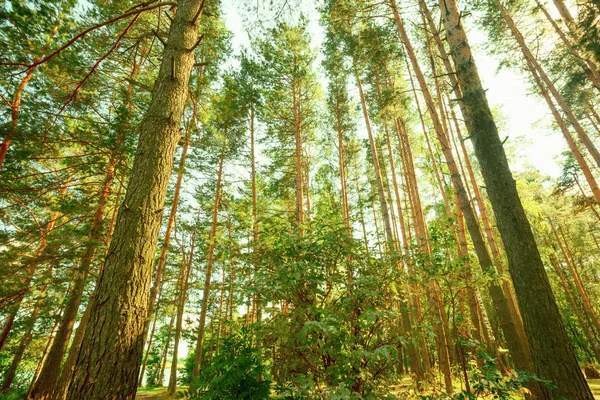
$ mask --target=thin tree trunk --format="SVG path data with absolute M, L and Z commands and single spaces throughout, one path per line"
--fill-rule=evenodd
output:
M 168 351 L 170 343 L 174 323 L 175 323 L 176 314 L 174 313 L 171 318 L 167 334 L 167 338 L 165 344 L 162 356 L 160 360 L 159 377 L 158 375 L 157 386 L 159 387 L 163 387 L 164 374 L 165 372 L 168 355 Z
M 582 328 L 590 346 L 596 358 L 596 362 L 600 362 L 600 345 L 596 337 L 592 331 L 588 321 L 582 314 L 571 290 L 557 260 L 555 254 L 550 254 L 550 260 L 557 274 L 573 310 L 575 313 L 580 325 Z
M 381 171 L 379 165 L 379 161 L 371 124 L 361 80 L 357 67 L 354 65 L 355 76 L 357 84 L 365 122 L 367 129 L 373 160 L 373 164 L 375 172 L 377 184 L 377 188 L 380 202 L 387 242 L 391 251 L 395 250 L 394 239 L 390 221 L 387 203 L 384 190 Z
M 30 287 L 34 275 L 48 244 L 48 237 L 54 228 L 56 221 L 61 214 L 57 211 L 53 211 L 42 232 L 35 255 L 25 268 L 24 284 L 21 286 L 20 291 L 9 311 L 5 319 L 3 327 L 0 333 L 0 349 L 1 351 L 6 341 L 13 326 L 14 321 L 23 300 Z M 60 191 L 60 198 L 63 198 L 67 190 L 68 184 L 65 182 Z
M 193 376 L 196 377 L 199 375 L 200 369 L 203 359 L 203 348 L 205 333 L 205 326 L 208 307 L 212 269 L 213 265 L 215 241 L 218 218 L 219 203 L 221 195 L 221 184 L 223 168 L 223 164 L 225 155 L 225 142 L 224 142 L 219 164 L 216 187 L 215 198 L 213 209 L 211 229 L 209 236 L 209 242 L 207 266 L 204 286 L 198 335 L 196 346 L 194 361 Z
M 581 67 L 595 87 L 600 90 L 600 76 L 597 67 L 594 62 L 587 58 L 584 58 L 574 47 L 574 45 L 556 22 L 550 15 L 549 13 L 539 0 L 535 0 L 537 5 L 559 36 L 565 46 L 573 56 L 574 61 Z
M 594 160 L 597 166 L 600 167 L 600 153 L 595 146 L 562 96 L 556 88 L 553 81 L 550 79 L 527 45 L 524 38 L 513 20 L 508 13 L 506 9 L 502 6 L 498 0 L 494 0 L 495 3 L 508 27 L 519 46 L 527 63 L 532 66 L 532 70 L 537 72 L 542 82 L 546 85 L 547 89 L 552 95 L 565 115 L 570 124 L 572 125 L 581 141 L 585 146 Z
M 183 317 L 187 296 L 189 277 L 192 268 L 195 245 L 195 238 L 198 222 L 196 219 L 191 237 L 190 250 L 188 259 L 186 261 L 185 252 L 182 246 L 182 264 L 180 269 L 179 290 L 177 301 L 177 312 L 172 362 L 168 389 L 168 393 L 172 395 L 176 392 L 177 378 L 178 350 L 183 324 Z
M 18 86 L 13 97 L 13 99 L 10 105 L 11 111 L 11 125 L 9 130 L 4 135 L 2 143 L 0 143 L 0 168 L 1 170 L 12 139 L 17 133 L 19 112 L 22 98 L 25 88 L 32 77 L 36 67 L 33 67 L 28 69 L 26 74 L 21 81 Z M 32 63 L 34 64 L 38 62 L 40 58 L 35 58 Z
M 82 258 L 74 273 L 71 294 L 62 315 L 60 324 L 45 362 L 36 381 L 33 386 L 28 398 L 41 400 L 51 398 L 55 390 L 60 376 L 57 372 L 61 369 L 62 362 L 65 355 L 84 291 L 87 278 L 97 249 L 100 242 L 103 229 L 104 216 L 115 174 L 115 168 L 121 152 L 121 145 L 125 138 L 124 128 L 119 134 L 115 147 L 111 153 L 104 179 L 104 184 L 99 193 L 97 207 L 93 218 Z
M 38 317 L 40 309 L 43 303 L 46 290 L 46 284 L 40 291 L 40 298 L 36 302 L 32 313 L 28 316 L 26 324 L 26 330 L 13 357 L 11 365 L 4 375 L 4 380 L 2 386 L 0 389 L 0 393 L 4 393 L 8 391 L 11 386 L 25 351 L 29 345 L 33 336 L 33 329 Z

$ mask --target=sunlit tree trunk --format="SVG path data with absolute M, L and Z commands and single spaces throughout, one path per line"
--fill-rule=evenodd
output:
M 67 396 L 68 400 L 116 398 L 127 400 L 135 398 L 140 366 L 143 354 L 145 328 L 148 315 L 149 293 L 155 247 L 158 240 L 167 188 L 172 169 L 175 150 L 180 138 L 180 126 L 188 91 L 188 82 L 194 62 L 194 48 L 199 42 L 197 17 L 203 4 L 200 0 L 182 0 L 177 7 L 163 54 L 161 66 L 155 83 L 149 108 L 141 124 L 139 142 L 124 203 L 119 211 L 112 240 L 98 284 L 96 295 Z
M 464 105 L 469 116 L 467 125 L 476 153 L 508 257 L 510 270 L 531 349 L 535 372 L 542 378 L 553 380 L 558 387 L 556 392 L 544 387 L 533 388 L 544 398 L 551 399 L 561 397 L 572 399 L 594 399 L 579 367 L 562 322 L 533 234 L 522 205 L 491 113 L 456 5 L 453 0 L 440 0 L 439 4 L 458 79 L 462 89 Z
M 495 272 L 493 263 L 482 236 L 479 225 L 466 193 L 463 181 L 456 164 L 447 135 L 444 131 L 430 91 L 420 67 L 394 0 L 390 0 L 390 5 L 394 14 L 397 29 L 405 48 L 426 103 L 439 143 L 451 176 L 451 181 L 463 212 L 467 228 L 471 237 L 475 251 L 482 269 L 487 273 Z M 520 335 L 502 289 L 498 283 L 492 282 L 489 287 L 490 294 L 497 312 L 502 321 L 501 325 L 510 351 L 517 367 L 522 370 L 532 370 L 531 357 L 525 338 Z
M 177 381 L 178 350 L 183 326 L 183 314 L 184 314 L 189 282 L 189 278 L 193 262 L 195 247 L 195 237 L 197 230 L 198 220 L 196 220 L 194 226 L 191 236 L 190 243 L 190 251 L 186 260 L 185 251 L 182 245 L 182 262 L 180 268 L 177 301 L 176 321 L 174 341 L 174 347 L 168 389 L 168 394 L 174 394 L 176 389 Z
M 199 376 L 200 369 L 203 359 L 203 347 L 205 335 L 205 328 L 211 282 L 212 271 L 214 256 L 214 251 L 218 217 L 219 204 L 221 196 L 221 185 L 225 152 L 225 141 L 224 141 L 218 169 L 215 195 L 215 199 L 213 207 L 211 230 L 209 236 L 209 243 L 207 265 L 202 301 L 198 335 L 194 360 L 193 377 Z

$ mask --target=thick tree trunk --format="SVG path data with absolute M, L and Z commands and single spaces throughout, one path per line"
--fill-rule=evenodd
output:
M 484 273 L 494 273 L 495 269 L 479 228 L 478 222 L 466 193 L 463 181 L 456 164 L 447 135 L 444 131 L 430 91 L 426 82 L 396 6 L 395 0 L 390 0 L 389 4 L 392 9 L 397 28 L 415 73 L 433 123 L 439 143 L 451 176 L 452 185 L 459 201 L 472 242 L 481 267 Z M 532 370 L 531 357 L 525 338 L 520 335 L 501 286 L 496 282 L 491 282 L 489 289 L 495 308 L 501 320 L 501 324 L 508 347 L 518 369 L 525 370 Z
M 150 296 L 148 308 L 148 316 L 145 327 L 145 333 L 148 332 L 149 326 L 154 308 L 158 291 L 162 280 L 162 276 L 166 262 L 171 235 L 173 227 L 176 217 L 184 171 L 192 128 L 188 127 L 182 149 L 182 153 L 180 159 L 177 179 L 169 216 L 166 227 L 164 239 L 154 277 L 154 281 L 150 292 Z
M 457 8 L 454 0 L 440 0 L 439 4 L 446 31 L 446 35 L 456 67 L 457 78 L 461 86 L 465 108 L 469 116 L 467 125 L 481 169 L 508 257 L 510 270 L 531 349 L 535 372 L 542 378 L 552 380 L 559 388 L 555 391 L 539 386 L 541 398 L 548 399 L 563 397 L 570 399 L 594 399 L 579 367 L 565 330 L 530 226 L 521 203 L 492 114 L 490 110 Z
M 198 43 L 199 33 L 195 18 L 203 4 L 201 0 L 182 0 L 178 5 L 163 54 L 163 59 L 153 91 L 151 104 L 141 124 L 139 142 L 124 203 L 119 210 L 114 233 L 104 266 L 104 270 L 99 279 L 97 293 L 67 396 L 69 400 L 121 399 L 126 400 L 135 398 L 140 365 L 142 360 L 145 328 L 148 311 L 149 290 L 152 273 L 153 256 L 159 233 L 168 183 L 173 167 L 173 157 L 180 138 L 180 125 L 188 92 L 188 81 L 194 61 L 194 48 Z
M 115 174 L 116 165 L 120 155 L 120 147 L 125 138 L 125 130 L 119 133 L 115 148 L 111 153 L 106 172 L 103 186 L 99 193 L 96 211 L 92 220 L 89 234 L 82 258 L 74 274 L 71 292 L 68 302 L 65 308 L 55 337 L 45 362 L 36 381 L 28 397 L 32 399 L 47 399 L 52 397 L 57 385 L 62 362 L 68 346 L 79 308 L 80 303 L 84 292 L 86 280 L 102 235 L 104 216 Z

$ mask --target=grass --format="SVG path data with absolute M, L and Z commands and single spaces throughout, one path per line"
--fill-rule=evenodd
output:
M 600 379 L 588 379 L 588 383 L 590 387 L 595 398 L 596 399 L 600 400 Z
M 145 400 L 166 400 L 177 399 L 177 395 L 168 395 L 166 387 L 157 387 L 147 388 L 140 388 L 137 392 L 136 399 Z M 178 387 L 176 391 L 182 390 L 187 387 Z

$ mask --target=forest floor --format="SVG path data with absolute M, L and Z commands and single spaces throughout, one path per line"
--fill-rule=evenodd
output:
M 178 396 L 169 396 L 167 392 L 167 388 L 142 388 L 137 392 L 136 400 L 167 400 L 176 399 Z M 588 382 L 595 398 L 595 399 L 600 400 L 600 379 L 589 379 Z M 179 390 L 185 389 L 185 387 L 180 387 L 176 389 Z M 515 400 L 520 400 L 519 398 L 515 398 Z

